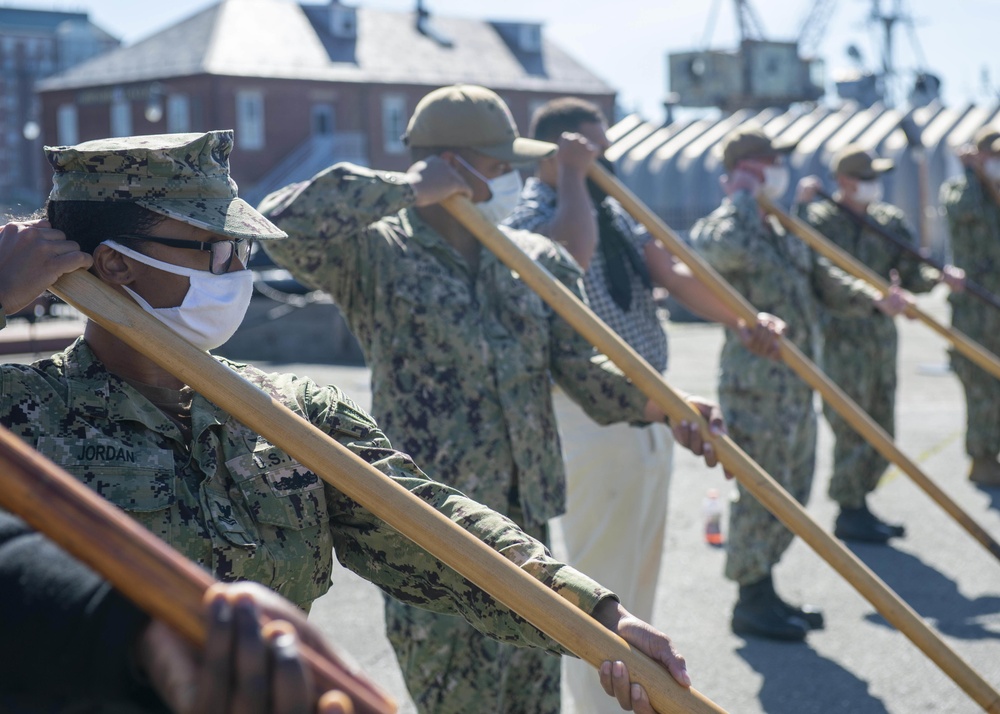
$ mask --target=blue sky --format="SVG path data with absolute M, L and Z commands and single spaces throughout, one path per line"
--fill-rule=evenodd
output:
M 737 36 L 733 0 L 462 0 L 424 0 L 431 13 L 498 19 L 522 19 L 543 22 L 546 33 L 619 91 L 619 101 L 626 110 L 636 110 L 652 121 L 662 119 L 661 101 L 667 90 L 665 53 L 707 46 L 734 49 Z M 825 59 L 828 73 L 851 64 L 844 51 L 849 44 L 856 44 L 870 65 L 880 61 L 873 31 L 866 19 L 877 3 L 887 12 L 900 6 L 915 19 L 912 28 L 902 25 L 896 35 L 896 63 L 904 70 L 923 65 L 942 77 L 945 103 L 956 106 L 971 102 L 996 104 L 997 92 L 984 92 L 983 71 L 994 85 L 1000 85 L 1000 55 L 996 51 L 1000 21 L 1000 2 L 993 0 L 839 0 L 816 52 Z M 86 11 L 97 24 L 129 44 L 213 4 L 216 0 L 171 0 L 167 3 L 131 0 L 0 0 L 0 6 Z M 750 0 L 768 39 L 794 39 L 814 0 Z M 416 0 L 346 0 L 347 4 L 412 11 Z M 709 34 L 709 17 L 716 17 Z

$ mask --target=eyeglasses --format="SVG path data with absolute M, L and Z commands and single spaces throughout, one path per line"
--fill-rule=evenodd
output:
M 117 237 L 153 242 L 171 247 L 211 252 L 210 273 L 217 275 L 225 274 L 229 271 L 234 256 L 246 267 L 253 243 L 253 239 L 247 238 L 232 239 L 207 242 L 200 242 L 166 238 L 142 234 L 123 234 Z

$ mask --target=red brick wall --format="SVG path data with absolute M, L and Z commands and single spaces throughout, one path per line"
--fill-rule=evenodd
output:
M 382 97 L 388 93 L 405 96 L 407 118 L 416 104 L 432 88 L 411 85 L 361 84 L 231 77 L 197 76 L 164 80 L 159 83 L 164 94 L 183 93 L 190 98 L 192 131 L 236 128 L 236 93 L 241 90 L 260 90 L 263 94 L 265 143 L 261 150 L 242 149 L 238 134 L 232 160 L 234 179 L 242 186 L 251 186 L 311 135 L 312 105 L 319 103 L 332 105 L 335 113 L 335 131 L 365 132 L 370 165 L 377 168 L 395 170 L 405 169 L 410 164 L 408 153 L 388 153 L 384 148 L 382 118 Z M 78 132 L 80 141 L 106 137 L 110 132 L 111 88 L 96 88 L 42 93 L 42 141 L 48 145 L 57 143 L 57 109 L 63 103 L 76 103 L 78 108 Z M 156 123 L 149 122 L 144 114 L 150 86 L 148 82 L 119 88 L 130 98 L 133 134 L 153 134 L 166 132 L 166 114 Z M 530 107 L 559 95 L 552 93 L 501 90 L 522 133 L 527 133 Z M 599 104 L 608 116 L 612 116 L 613 94 L 585 97 Z M 43 190 L 47 192 L 52 172 L 45 166 L 41 171 Z

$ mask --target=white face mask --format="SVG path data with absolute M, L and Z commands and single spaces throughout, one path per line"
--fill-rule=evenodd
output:
M 1000 182 L 1000 157 L 989 157 L 983 163 L 983 173 L 991 180 Z
M 520 174 L 516 169 L 493 179 L 488 179 L 480 173 L 459 156 L 455 155 L 457 159 L 471 172 L 486 184 L 491 194 L 490 198 L 486 201 L 474 204 L 483 216 L 494 225 L 498 225 L 513 212 L 519 201 L 523 186 Z
M 161 321 L 183 338 L 202 350 L 211 350 L 224 344 L 236 331 L 242 322 L 250 303 L 253 292 L 253 273 L 247 269 L 216 275 L 208 271 L 183 267 L 157 260 L 121 245 L 112 240 L 106 240 L 103 244 L 143 264 L 169 273 L 188 277 L 191 284 L 180 306 L 165 308 L 155 308 L 130 288 L 124 288 L 143 309 Z
M 777 200 L 783 197 L 788 190 L 790 179 L 790 174 L 788 168 L 784 166 L 767 165 L 763 167 L 763 173 L 764 181 L 762 189 L 763 193 L 769 198 L 773 200 Z
M 880 201 L 883 195 L 883 187 L 881 181 L 875 180 L 867 180 L 865 181 L 858 181 L 854 194 L 854 201 L 861 204 L 866 205 Z

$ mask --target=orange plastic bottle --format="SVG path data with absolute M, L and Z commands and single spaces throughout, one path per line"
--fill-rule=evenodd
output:
M 707 491 L 706 497 L 703 502 L 704 536 L 706 543 L 717 547 L 722 546 L 724 542 L 721 527 L 723 508 L 717 489 L 712 488 Z

